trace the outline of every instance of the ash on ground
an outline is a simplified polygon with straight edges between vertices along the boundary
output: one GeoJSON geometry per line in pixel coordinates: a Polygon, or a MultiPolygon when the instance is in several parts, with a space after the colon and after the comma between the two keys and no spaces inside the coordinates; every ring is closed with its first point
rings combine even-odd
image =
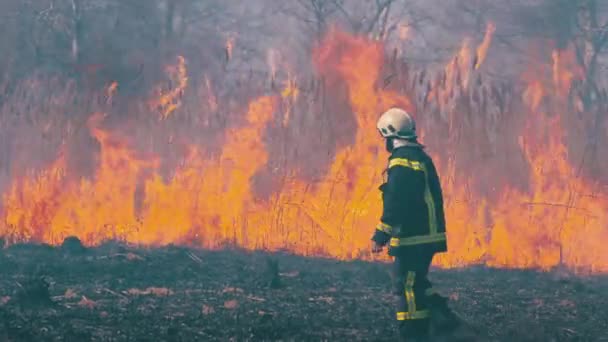
{"type": "MultiPolygon", "coordinates": [[[[308,340],[351,341],[391,341],[396,340],[390,265],[357,261],[350,262],[236,250],[206,251],[176,247],[154,249],[138,248],[112,243],[95,248],[84,248],[78,241],[72,240],[58,248],[42,245],[14,245],[0,251],[0,341],[228,341],[308,340]]],[[[546,272],[492,269],[476,267],[456,270],[432,270],[431,277],[442,294],[449,297],[456,312],[470,323],[481,341],[607,341],[608,320],[608,276],[575,276],[560,272],[546,272]]]]}

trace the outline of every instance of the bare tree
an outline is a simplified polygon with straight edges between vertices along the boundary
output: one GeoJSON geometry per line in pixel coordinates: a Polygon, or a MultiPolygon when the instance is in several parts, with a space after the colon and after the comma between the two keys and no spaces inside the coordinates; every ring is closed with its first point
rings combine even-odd
{"type": "Polygon", "coordinates": [[[329,23],[335,15],[344,0],[332,0],[328,1],[322,0],[295,0],[295,6],[288,5],[283,8],[283,12],[298,19],[307,30],[311,31],[317,42],[321,39],[325,32],[329,23]]]}
{"type": "Polygon", "coordinates": [[[365,2],[357,4],[353,2],[346,3],[336,1],[334,2],[349,25],[352,30],[357,33],[361,33],[374,36],[377,38],[384,36],[391,8],[395,0],[376,0],[373,2],[365,2]]]}

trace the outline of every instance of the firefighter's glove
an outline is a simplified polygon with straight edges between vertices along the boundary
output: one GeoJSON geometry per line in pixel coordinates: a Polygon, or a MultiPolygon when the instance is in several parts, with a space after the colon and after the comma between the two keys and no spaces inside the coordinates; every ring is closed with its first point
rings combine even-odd
{"type": "Polygon", "coordinates": [[[384,247],[388,242],[389,241],[391,236],[388,234],[384,232],[377,230],[376,230],[371,240],[372,240],[372,253],[376,254],[382,252],[384,247]]]}
{"type": "Polygon", "coordinates": [[[382,252],[384,248],[384,246],[377,243],[378,242],[372,241],[372,246],[371,250],[373,254],[377,254],[382,252]]]}

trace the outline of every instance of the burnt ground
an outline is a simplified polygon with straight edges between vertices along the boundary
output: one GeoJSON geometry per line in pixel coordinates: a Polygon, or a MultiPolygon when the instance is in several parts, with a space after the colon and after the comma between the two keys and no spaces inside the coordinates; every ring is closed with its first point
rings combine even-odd
{"type": "MultiPolygon", "coordinates": [[[[15,245],[0,251],[0,341],[253,341],[276,340],[301,341],[391,341],[395,339],[389,264],[360,262],[347,262],[236,250],[206,251],[175,247],[156,249],[129,248],[113,243],[87,250],[54,248],[49,246],[15,245]]],[[[608,277],[576,277],[565,273],[491,269],[475,267],[456,270],[432,270],[431,278],[442,294],[450,297],[453,309],[469,322],[480,341],[608,341],[608,277]]]]}

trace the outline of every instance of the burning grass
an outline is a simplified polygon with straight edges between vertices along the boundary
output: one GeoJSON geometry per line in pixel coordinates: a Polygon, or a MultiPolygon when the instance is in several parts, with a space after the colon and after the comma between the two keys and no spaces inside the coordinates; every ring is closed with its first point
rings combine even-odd
{"type": "Polygon", "coordinates": [[[76,236],[89,247],[114,239],[151,246],[174,244],[220,249],[227,241],[249,250],[286,250],[308,256],[327,255],[341,260],[367,258],[368,239],[381,213],[380,185],[386,156],[374,127],[378,114],[392,106],[402,106],[416,115],[422,138],[436,162],[444,189],[450,251],[435,261],[437,265],[452,267],[480,264],[503,267],[549,269],[563,265],[579,272],[601,273],[608,271],[608,257],[602,242],[608,239],[608,203],[603,152],[608,98],[597,95],[589,102],[588,80],[570,47],[556,49],[528,65],[518,80],[489,81],[482,71],[496,26],[488,25],[488,33],[480,43],[465,39],[459,52],[440,70],[416,70],[386,53],[387,48],[381,42],[333,29],[311,53],[315,69],[313,75],[289,75],[282,90],[253,79],[229,92],[208,80],[196,80],[189,76],[189,61],[180,57],[166,71],[167,82],[145,98],[130,98],[120,84],[111,83],[100,94],[79,92],[75,84],[58,89],[57,83],[24,82],[3,104],[0,131],[10,168],[1,178],[0,233],[8,242],[42,242],[58,245],[68,236],[76,236]],[[65,115],[65,107],[80,114],[65,115]]]}
{"type": "MultiPolygon", "coordinates": [[[[139,340],[191,341],[260,340],[363,340],[394,341],[392,297],[390,291],[389,265],[359,261],[349,262],[229,249],[214,252],[176,247],[152,249],[136,248],[114,243],[108,243],[96,248],[89,248],[84,255],[67,254],[60,248],[36,245],[14,245],[0,253],[0,339],[8,341],[75,340],[81,341],[98,340],[128,341],[139,340]]],[[[573,341],[578,340],[601,341],[608,327],[607,278],[598,276],[582,278],[558,271],[547,272],[507,270],[475,267],[455,270],[433,269],[432,277],[442,294],[450,297],[453,308],[471,324],[479,339],[485,341],[573,341]]]]}

